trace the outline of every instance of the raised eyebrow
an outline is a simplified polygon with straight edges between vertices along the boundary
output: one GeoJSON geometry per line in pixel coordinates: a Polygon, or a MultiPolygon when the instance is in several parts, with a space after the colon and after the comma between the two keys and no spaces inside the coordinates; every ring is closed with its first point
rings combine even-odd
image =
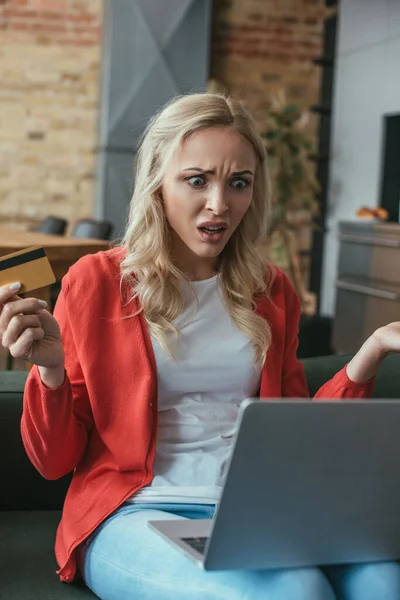
{"type": "Polygon", "coordinates": [[[236,172],[235,172],[230,175],[238,177],[236,176],[249,175],[254,175],[252,171],[248,170],[242,170],[244,171],[236,172]]]}
{"type": "Polygon", "coordinates": [[[184,169],[184,171],[196,171],[203,174],[209,174],[213,175],[215,174],[215,170],[204,170],[200,168],[195,167],[191,167],[191,168],[184,169]]]}
{"type": "MultiPolygon", "coordinates": [[[[215,170],[204,170],[200,168],[195,167],[191,167],[184,170],[185,171],[195,171],[204,174],[208,174],[213,175],[215,174],[215,170]]],[[[229,175],[231,176],[238,177],[246,174],[248,175],[252,175],[253,177],[254,173],[252,171],[248,170],[242,170],[244,171],[234,172],[229,175]]]]}

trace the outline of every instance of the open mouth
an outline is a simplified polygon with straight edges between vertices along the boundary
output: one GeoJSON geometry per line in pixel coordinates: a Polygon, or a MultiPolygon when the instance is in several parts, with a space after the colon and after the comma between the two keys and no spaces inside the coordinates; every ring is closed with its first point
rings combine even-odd
{"type": "Polygon", "coordinates": [[[198,229],[201,239],[206,243],[216,244],[221,242],[224,238],[228,227],[224,224],[219,224],[214,225],[210,224],[211,225],[205,225],[198,227],[198,229]]]}
{"type": "Polygon", "coordinates": [[[211,235],[223,232],[227,228],[223,227],[219,227],[203,226],[204,227],[199,227],[199,230],[211,235]]]}

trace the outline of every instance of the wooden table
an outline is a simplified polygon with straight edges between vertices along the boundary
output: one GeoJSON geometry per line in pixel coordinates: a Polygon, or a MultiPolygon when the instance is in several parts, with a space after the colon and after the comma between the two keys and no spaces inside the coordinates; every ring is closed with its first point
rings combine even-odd
{"type": "MultiPolygon", "coordinates": [[[[43,246],[48,257],[56,278],[59,282],[72,265],[80,258],[87,254],[91,254],[103,250],[107,250],[110,246],[110,242],[103,240],[80,238],[65,236],[60,236],[28,231],[23,231],[4,227],[0,227],[0,257],[33,246],[43,246]]],[[[50,289],[46,287],[28,294],[46,300],[50,304],[50,289]]]]}

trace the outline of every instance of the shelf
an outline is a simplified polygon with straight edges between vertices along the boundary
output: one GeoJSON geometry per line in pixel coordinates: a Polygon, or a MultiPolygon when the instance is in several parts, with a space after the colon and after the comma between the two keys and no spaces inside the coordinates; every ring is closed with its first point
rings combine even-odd
{"type": "Polygon", "coordinates": [[[329,160],[329,154],[323,155],[310,154],[309,156],[308,154],[308,159],[311,161],[321,163],[330,161],[329,160]]]}
{"type": "Polygon", "coordinates": [[[323,115],[330,116],[331,114],[331,108],[326,106],[315,105],[310,107],[311,112],[317,113],[323,115]]]}
{"type": "Polygon", "coordinates": [[[316,65],[326,67],[332,67],[334,63],[334,62],[333,58],[325,57],[320,57],[315,59],[311,62],[316,65]]]}

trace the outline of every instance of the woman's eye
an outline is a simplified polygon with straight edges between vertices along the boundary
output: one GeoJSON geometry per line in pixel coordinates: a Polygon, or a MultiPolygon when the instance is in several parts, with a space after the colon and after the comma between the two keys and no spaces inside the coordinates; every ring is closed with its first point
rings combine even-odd
{"type": "Polygon", "coordinates": [[[249,183],[247,180],[243,179],[235,179],[237,180],[233,180],[231,184],[233,188],[239,191],[240,191],[248,187],[249,183]]]}
{"type": "Polygon", "coordinates": [[[201,187],[205,182],[203,177],[199,176],[193,176],[187,179],[187,181],[194,187],[201,187]]]}

